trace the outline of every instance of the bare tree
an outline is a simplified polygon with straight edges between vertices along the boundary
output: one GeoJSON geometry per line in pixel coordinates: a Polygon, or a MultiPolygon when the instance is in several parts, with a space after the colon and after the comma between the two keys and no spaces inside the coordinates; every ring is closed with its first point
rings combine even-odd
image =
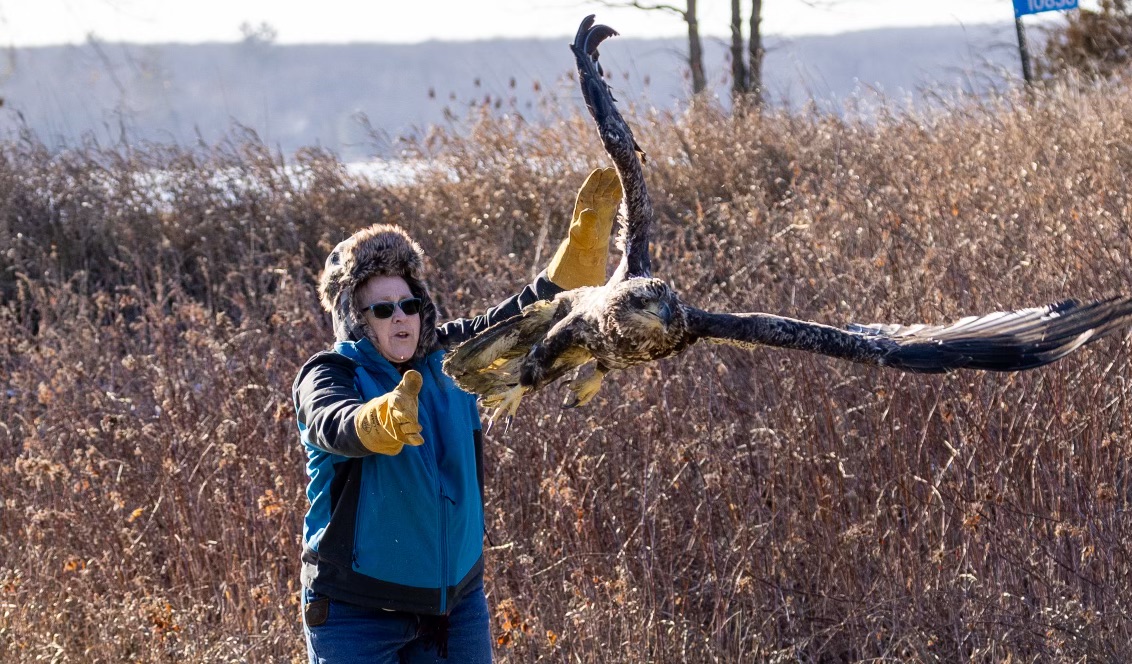
{"type": "Polygon", "coordinates": [[[741,0],[731,0],[731,55],[732,77],[732,94],[736,101],[748,92],[748,72],[744,58],[744,43],[742,31],[741,8],[741,0]]]}
{"type": "Polygon", "coordinates": [[[761,32],[761,18],[762,0],[752,0],[750,21],[749,22],[750,38],[745,50],[742,29],[742,15],[741,0],[731,0],[731,43],[732,97],[737,105],[746,102],[751,102],[755,105],[762,105],[762,65],[764,53],[761,32]],[[745,59],[749,56],[749,64],[745,59]]]}
{"type": "Polygon", "coordinates": [[[673,5],[654,3],[644,3],[639,0],[623,1],[605,0],[602,4],[612,7],[627,7],[653,11],[665,11],[679,15],[686,22],[688,29],[688,40],[689,44],[687,61],[691,72],[693,94],[699,94],[706,89],[706,77],[704,72],[702,43],[699,33],[699,28],[697,16],[697,0],[686,0],[685,10],[673,5]]]}
{"type": "MultiPolygon", "coordinates": [[[[764,0],[752,0],[749,27],[748,53],[749,63],[746,68],[746,77],[741,88],[747,94],[747,99],[755,105],[761,105],[764,101],[762,69],[765,53],[761,31],[761,14],[764,0]]],[[[732,58],[742,58],[741,48],[742,38],[739,27],[740,21],[738,1],[732,0],[732,58]]],[[[803,3],[812,7],[827,9],[837,4],[839,0],[802,0],[803,3]]],[[[740,71],[733,62],[732,69],[736,74],[740,71]]],[[[733,93],[738,91],[739,87],[733,87],[733,93]]]]}
{"type": "Polygon", "coordinates": [[[266,22],[262,22],[257,26],[245,21],[239,27],[243,43],[258,46],[268,46],[274,44],[278,37],[278,30],[273,26],[266,22]]]}
{"type": "Polygon", "coordinates": [[[749,56],[750,54],[749,76],[746,87],[748,92],[753,95],[753,102],[757,105],[761,105],[763,100],[762,67],[765,51],[762,44],[761,27],[761,20],[762,0],[752,0],[752,8],[750,20],[749,56]]]}
{"type": "Polygon", "coordinates": [[[698,94],[706,90],[706,77],[704,71],[702,45],[700,37],[696,9],[696,0],[686,0],[687,9],[683,16],[688,26],[689,54],[689,65],[691,72],[693,87],[693,94],[698,94]]]}

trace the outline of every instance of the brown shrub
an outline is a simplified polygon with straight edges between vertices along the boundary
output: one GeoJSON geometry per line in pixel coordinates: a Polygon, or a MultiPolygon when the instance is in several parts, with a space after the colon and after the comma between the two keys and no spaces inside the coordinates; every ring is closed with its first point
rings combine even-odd
{"type": "Polygon", "coordinates": [[[1039,73],[1048,76],[1082,75],[1087,78],[1104,78],[1124,74],[1132,57],[1132,10],[1126,0],[1099,0],[1097,10],[1085,8],[1064,14],[1064,23],[1047,28],[1043,59],[1038,64],[1039,73]]]}
{"type": "MultiPolygon", "coordinates": [[[[329,155],[308,151],[288,163],[251,138],[201,152],[158,146],[126,151],[87,148],[53,156],[32,140],[0,146],[0,276],[4,305],[0,312],[0,655],[6,661],[299,661],[303,654],[296,595],[306,460],[295,436],[289,389],[298,366],[330,337],[314,293],[314,276],[333,243],[365,222],[404,224],[427,248],[433,286],[449,314],[473,313],[508,294],[541,267],[565,229],[574,191],[590,167],[605,163],[587,119],[572,117],[544,129],[490,114],[474,120],[463,137],[439,135],[417,149],[433,164],[413,183],[385,187],[352,177],[329,155]]],[[[697,347],[680,357],[613,377],[592,406],[561,412],[555,389],[529,397],[509,433],[489,435],[488,584],[499,661],[1009,661],[1119,661],[1129,658],[1132,531],[1129,524],[1132,397],[1128,336],[1102,342],[1049,368],[1018,375],[905,376],[785,351],[697,347]]],[[[890,114],[868,123],[800,112],[736,120],[707,105],[678,116],[642,113],[632,122],[651,159],[647,171],[662,223],[656,235],[654,268],[691,302],[719,310],[760,310],[831,322],[944,320],[972,312],[1132,290],[1130,188],[1132,99],[1123,87],[963,103],[933,116],[890,114]]]]}

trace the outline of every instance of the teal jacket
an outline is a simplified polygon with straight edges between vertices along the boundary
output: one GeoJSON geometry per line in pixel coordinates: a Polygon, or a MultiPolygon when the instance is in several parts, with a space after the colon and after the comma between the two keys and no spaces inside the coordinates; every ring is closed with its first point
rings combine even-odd
{"type": "MultiPolygon", "coordinates": [[[[423,375],[418,414],[424,444],[406,447],[396,456],[370,455],[352,460],[307,444],[310,510],[304,524],[304,541],[313,552],[355,574],[374,583],[362,583],[359,578],[333,592],[339,599],[365,605],[380,597],[382,607],[441,614],[482,569],[483,514],[479,482],[480,424],[474,396],[462,391],[440,370],[443,351],[437,351],[411,366],[423,375]],[[344,473],[354,510],[353,532],[333,533],[334,480],[344,473]],[[329,530],[331,543],[324,545],[329,530]],[[348,551],[344,545],[353,539],[348,551]]],[[[355,363],[354,381],[362,402],[383,395],[398,385],[402,375],[366,340],[355,342],[339,342],[334,351],[355,363]]],[[[309,439],[309,430],[300,423],[300,434],[309,439]]],[[[317,574],[311,586],[318,592],[320,583],[317,574]]]]}
{"type": "MultiPolygon", "coordinates": [[[[445,614],[483,574],[483,473],[481,428],[475,397],[459,389],[440,369],[445,350],[438,350],[411,364],[423,375],[418,414],[424,443],[391,456],[370,453],[358,440],[353,417],[364,402],[391,391],[401,380],[401,372],[381,356],[368,339],[336,343],[333,349],[315,355],[301,368],[293,389],[300,438],[307,455],[309,509],[304,522],[302,584],[316,593],[357,605],[426,614],[445,614]]],[[[479,318],[457,321],[438,328],[438,338],[443,347],[453,346],[490,325],[510,317],[535,300],[550,298],[560,290],[541,276],[531,286],[479,318]]]]}

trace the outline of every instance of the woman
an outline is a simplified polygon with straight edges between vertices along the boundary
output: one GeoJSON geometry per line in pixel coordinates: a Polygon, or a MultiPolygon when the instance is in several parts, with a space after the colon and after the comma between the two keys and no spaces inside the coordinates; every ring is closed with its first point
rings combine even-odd
{"type": "Polygon", "coordinates": [[[570,230],[547,270],[519,293],[478,317],[436,326],[437,313],[422,277],[423,255],[419,246],[397,226],[377,225],[361,230],[337,246],[327,260],[319,285],[322,304],[332,315],[336,340],[333,349],[316,354],[300,369],[293,390],[299,430],[307,453],[309,511],[305,520],[302,576],[304,628],[310,662],[432,662],[446,657],[461,663],[491,662],[489,619],[483,585],[483,478],[481,428],[474,397],[458,389],[440,369],[444,351],[490,325],[516,314],[527,304],[579,286],[604,283],[610,230],[622,193],[613,169],[598,169],[589,176],[579,191],[570,230]]]}

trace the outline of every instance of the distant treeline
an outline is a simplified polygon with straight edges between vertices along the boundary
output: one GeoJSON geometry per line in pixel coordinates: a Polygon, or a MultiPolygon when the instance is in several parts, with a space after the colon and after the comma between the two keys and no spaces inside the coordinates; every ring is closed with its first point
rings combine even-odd
{"type": "MultiPolygon", "coordinates": [[[[571,114],[581,102],[570,76],[573,66],[564,38],[425,44],[281,45],[254,38],[237,44],[147,45],[108,43],[95,40],[76,46],[10,49],[2,53],[7,73],[0,85],[0,129],[31,128],[48,146],[75,145],[88,136],[103,145],[149,141],[187,145],[220,141],[236,123],[255,131],[264,143],[290,154],[304,146],[319,145],[348,160],[397,155],[401,135],[425,136],[430,125],[452,126],[449,117],[463,118],[471,107],[489,106],[515,113],[534,121],[571,114]]],[[[768,39],[764,81],[771,103],[799,106],[812,98],[831,109],[855,104],[855,94],[872,100],[871,89],[902,100],[905,95],[928,87],[948,97],[956,90],[978,93],[1004,89],[1020,75],[1011,25],[878,30],[833,36],[768,39]]],[[[670,110],[687,103],[691,87],[682,58],[687,45],[680,40],[638,40],[625,37],[605,55],[613,71],[626,73],[612,82],[624,102],[670,110]]],[[[728,103],[731,71],[725,43],[708,39],[704,54],[709,90],[728,103]]],[[[630,37],[632,26],[618,26],[630,37]]]]}

